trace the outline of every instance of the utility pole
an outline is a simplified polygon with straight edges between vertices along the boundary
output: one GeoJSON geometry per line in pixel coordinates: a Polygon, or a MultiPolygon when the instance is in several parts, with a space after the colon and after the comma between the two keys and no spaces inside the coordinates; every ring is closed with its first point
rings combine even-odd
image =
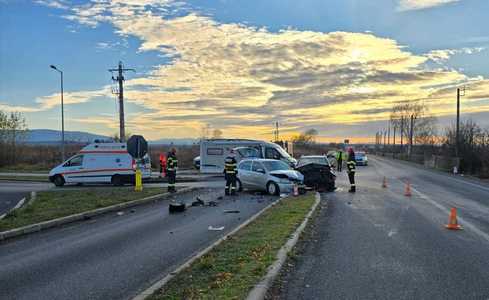
{"type": "Polygon", "coordinates": [[[396,145],[396,133],[397,125],[394,125],[393,128],[393,144],[395,148],[396,145]]]}
{"type": "Polygon", "coordinates": [[[401,121],[400,136],[400,142],[401,154],[403,150],[403,143],[404,127],[404,117],[401,117],[401,121]]]}
{"type": "Polygon", "coordinates": [[[113,75],[111,80],[119,82],[118,83],[118,91],[115,92],[115,94],[118,94],[119,104],[119,120],[120,132],[119,134],[120,142],[125,142],[125,127],[124,110],[124,106],[123,99],[124,101],[123,86],[124,78],[123,73],[126,71],[131,71],[136,72],[134,71],[136,70],[132,69],[123,68],[123,64],[120,60],[117,69],[109,69],[110,72],[119,72],[116,74],[118,74],[116,78],[115,79],[113,75]]]}
{"type": "Polygon", "coordinates": [[[276,124],[275,139],[276,142],[280,141],[279,140],[279,124],[277,120],[276,124]]]}
{"type": "Polygon", "coordinates": [[[460,133],[460,97],[465,95],[465,88],[464,86],[462,92],[460,88],[457,88],[457,102],[456,121],[456,155],[458,158],[459,154],[459,149],[460,143],[459,139],[460,133]]]}
{"type": "Polygon", "coordinates": [[[414,116],[413,114],[411,115],[410,124],[409,142],[409,149],[408,153],[409,157],[411,157],[413,144],[413,134],[414,120],[414,116]]]}
{"type": "Polygon", "coordinates": [[[60,78],[61,101],[61,113],[62,133],[62,143],[61,141],[62,147],[62,161],[64,162],[66,157],[65,156],[65,141],[64,122],[64,101],[63,96],[64,92],[63,81],[63,71],[59,69],[55,66],[54,65],[50,65],[50,69],[51,68],[59,72],[61,77],[60,78]]]}
{"type": "Polygon", "coordinates": [[[387,144],[389,147],[390,143],[390,129],[391,131],[390,126],[390,121],[388,124],[388,135],[387,144]]]}

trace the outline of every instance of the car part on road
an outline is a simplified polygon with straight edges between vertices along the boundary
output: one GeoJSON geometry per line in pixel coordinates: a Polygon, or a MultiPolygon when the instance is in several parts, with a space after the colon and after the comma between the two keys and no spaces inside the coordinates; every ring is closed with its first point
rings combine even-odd
{"type": "Polygon", "coordinates": [[[224,226],[218,227],[213,227],[211,224],[208,228],[209,231],[222,231],[224,228],[224,226]]]}
{"type": "Polygon", "coordinates": [[[224,213],[240,213],[240,211],[238,210],[225,210],[224,213]]]}
{"type": "Polygon", "coordinates": [[[184,212],[186,210],[186,206],[185,203],[175,202],[170,202],[169,205],[169,213],[175,213],[184,212]]]}

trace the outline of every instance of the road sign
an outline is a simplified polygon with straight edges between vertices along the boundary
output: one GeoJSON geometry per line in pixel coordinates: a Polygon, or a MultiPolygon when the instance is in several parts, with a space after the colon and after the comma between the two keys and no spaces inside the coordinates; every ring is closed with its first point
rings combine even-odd
{"type": "Polygon", "coordinates": [[[144,138],[143,136],[137,135],[133,135],[127,142],[127,148],[128,152],[133,158],[137,159],[141,159],[148,151],[148,146],[147,142],[144,138]]]}

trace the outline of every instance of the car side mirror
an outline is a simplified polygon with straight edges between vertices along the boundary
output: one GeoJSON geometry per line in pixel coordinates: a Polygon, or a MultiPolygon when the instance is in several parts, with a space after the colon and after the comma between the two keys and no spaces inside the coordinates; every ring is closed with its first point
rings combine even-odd
{"type": "Polygon", "coordinates": [[[257,172],[265,174],[265,170],[260,168],[261,169],[257,169],[257,172]]]}

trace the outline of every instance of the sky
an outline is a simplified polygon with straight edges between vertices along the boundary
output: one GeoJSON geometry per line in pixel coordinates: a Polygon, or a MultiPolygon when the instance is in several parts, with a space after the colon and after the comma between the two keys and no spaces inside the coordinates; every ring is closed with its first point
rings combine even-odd
{"type": "Polygon", "coordinates": [[[126,131],[154,140],[162,138],[199,138],[205,130],[221,129],[225,138],[272,139],[275,122],[279,122],[282,136],[287,137],[312,128],[318,130],[320,141],[336,141],[348,138],[354,142],[374,140],[375,132],[386,129],[392,106],[406,102],[419,102],[427,105],[430,114],[438,118],[440,130],[455,120],[456,87],[467,87],[462,102],[462,119],[472,119],[484,126],[489,126],[489,0],[218,0],[213,1],[145,0],[0,0],[0,110],[23,112],[30,128],[60,129],[60,74],[48,66],[55,65],[64,75],[65,129],[112,135],[118,132],[118,107],[109,69],[116,67],[119,61],[136,71],[125,73],[125,99],[126,131]]]}

